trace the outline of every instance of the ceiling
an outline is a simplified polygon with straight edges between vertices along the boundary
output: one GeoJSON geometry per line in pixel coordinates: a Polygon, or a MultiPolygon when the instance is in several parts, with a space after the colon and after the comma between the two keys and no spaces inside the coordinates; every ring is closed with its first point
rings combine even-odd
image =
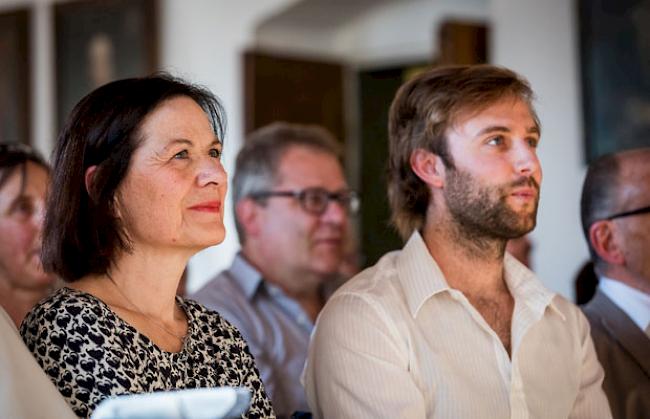
{"type": "Polygon", "coordinates": [[[392,3],[400,3],[417,1],[419,0],[303,0],[295,3],[278,13],[270,17],[258,26],[258,30],[263,30],[278,27],[307,28],[315,30],[331,30],[346,24],[360,16],[378,7],[392,3]]]}

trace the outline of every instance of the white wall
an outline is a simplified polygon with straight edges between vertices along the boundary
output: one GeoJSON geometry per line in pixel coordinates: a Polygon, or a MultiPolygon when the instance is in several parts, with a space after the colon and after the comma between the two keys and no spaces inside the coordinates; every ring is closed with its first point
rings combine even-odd
{"type": "Polygon", "coordinates": [[[324,29],[317,25],[310,27],[306,25],[291,27],[273,24],[273,17],[256,33],[256,45],[262,48],[283,52],[335,59],[354,67],[383,65],[425,60],[430,59],[436,52],[438,29],[439,23],[444,19],[458,17],[467,20],[486,20],[489,16],[488,0],[413,0],[382,3],[337,27],[328,27],[324,29]]]}
{"type": "Polygon", "coordinates": [[[532,233],[535,247],[533,254],[534,269],[549,287],[569,297],[573,296],[572,279],[582,263],[589,257],[581,230],[579,214],[579,199],[585,171],[579,84],[579,57],[574,2],[565,0],[491,0],[492,30],[492,62],[512,68],[527,77],[538,97],[537,108],[542,125],[542,134],[539,153],[544,173],[537,229],[532,233]]]}

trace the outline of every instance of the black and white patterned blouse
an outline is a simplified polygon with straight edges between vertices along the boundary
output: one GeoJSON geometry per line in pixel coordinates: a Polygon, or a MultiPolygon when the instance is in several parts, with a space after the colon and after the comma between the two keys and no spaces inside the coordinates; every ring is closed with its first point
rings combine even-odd
{"type": "Polygon", "coordinates": [[[236,329],[218,314],[191,300],[177,299],[188,319],[188,333],[181,351],[177,353],[166,352],[119,317],[102,301],[89,294],[68,288],[62,288],[34,308],[23,321],[21,334],[30,351],[78,416],[89,417],[100,401],[113,395],[132,394],[166,390],[226,386],[241,386],[250,389],[252,397],[250,410],[242,417],[249,418],[275,418],[271,404],[265,392],[253,359],[244,340],[236,329]]]}

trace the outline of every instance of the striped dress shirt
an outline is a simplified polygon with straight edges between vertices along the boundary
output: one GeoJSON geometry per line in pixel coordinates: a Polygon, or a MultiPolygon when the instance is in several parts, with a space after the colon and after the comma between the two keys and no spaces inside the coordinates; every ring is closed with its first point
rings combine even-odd
{"type": "Polygon", "coordinates": [[[512,358],[508,354],[497,335],[460,291],[450,288],[420,235],[415,232],[402,251],[388,253],[374,266],[364,271],[337,291],[321,313],[312,336],[303,378],[309,404],[315,418],[450,418],[516,418],[611,418],[608,402],[602,389],[603,371],[597,360],[587,321],[579,309],[563,298],[545,289],[534,274],[508,254],[505,260],[505,280],[515,301],[511,330],[512,338],[512,358]]]}

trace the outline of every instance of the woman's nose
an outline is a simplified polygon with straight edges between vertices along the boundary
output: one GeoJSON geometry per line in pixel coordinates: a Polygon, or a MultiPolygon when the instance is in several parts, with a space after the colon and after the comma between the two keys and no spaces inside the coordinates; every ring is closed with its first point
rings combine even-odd
{"type": "Polygon", "coordinates": [[[217,185],[221,185],[227,181],[227,175],[222,163],[214,158],[209,158],[202,161],[199,167],[197,178],[199,186],[205,186],[211,183],[217,185]]]}

